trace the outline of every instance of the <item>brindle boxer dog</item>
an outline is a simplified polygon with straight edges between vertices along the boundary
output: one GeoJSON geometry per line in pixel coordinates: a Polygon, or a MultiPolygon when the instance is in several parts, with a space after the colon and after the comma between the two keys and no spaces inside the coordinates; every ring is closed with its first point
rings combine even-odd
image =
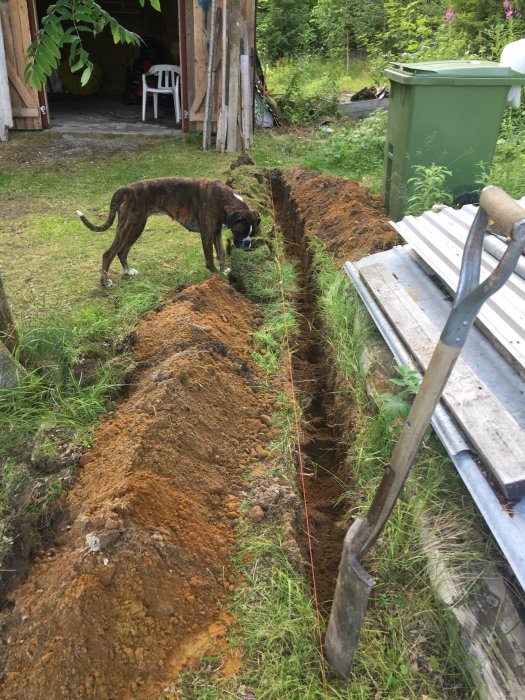
{"type": "Polygon", "coordinates": [[[83,223],[92,231],[101,232],[109,229],[118,213],[118,223],[115,238],[109,249],[104,252],[100,282],[102,286],[111,286],[108,271],[114,257],[118,256],[126,275],[136,275],[138,270],[128,267],[127,258],[130,249],[144,230],[148,217],[153,214],[166,214],[189,230],[200,233],[207,268],[211,271],[216,271],[213,256],[213,246],[215,248],[221,272],[227,274],[221,233],[224,226],[232,230],[235,248],[248,249],[251,245],[251,237],[259,232],[260,217],[255,210],[251,210],[231,188],[219,181],[203,178],[184,178],[169,177],[138,181],[116,191],[113,195],[107,220],[102,226],[92,225],[81,212],[76,211],[83,223]]]}

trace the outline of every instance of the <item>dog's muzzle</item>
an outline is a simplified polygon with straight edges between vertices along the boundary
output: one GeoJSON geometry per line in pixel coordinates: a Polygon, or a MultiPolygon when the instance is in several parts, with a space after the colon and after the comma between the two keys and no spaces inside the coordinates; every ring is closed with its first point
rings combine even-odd
{"type": "Polygon", "coordinates": [[[247,249],[251,248],[251,238],[248,236],[243,239],[240,247],[243,249],[247,249]]]}

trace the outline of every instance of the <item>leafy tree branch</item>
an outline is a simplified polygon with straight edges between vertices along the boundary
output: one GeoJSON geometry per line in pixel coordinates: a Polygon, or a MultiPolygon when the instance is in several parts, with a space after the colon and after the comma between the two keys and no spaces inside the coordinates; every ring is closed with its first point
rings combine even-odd
{"type": "MultiPolygon", "coordinates": [[[[34,40],[28,48],[26,60],[25,81],[31,84],[37,89],[41,89],[61,60],[63,52],[68,54],[69,69],[74,73],[81,71],[81,86],[86,85],[92,75],[93,64],[87,51],[83,48],[82,35],[86,33],[96,36],[109,26],[115,44],[122,43],[139,45],[141,40],[137,34],[128,30],[93,0],[60,0],[49,6],[34,40]]],[[[160,0],[148,0],[155,10],[160,11],[160,0]]],[[[138,0],[142,8],[145,4],[145,0],[138,0]]]]}

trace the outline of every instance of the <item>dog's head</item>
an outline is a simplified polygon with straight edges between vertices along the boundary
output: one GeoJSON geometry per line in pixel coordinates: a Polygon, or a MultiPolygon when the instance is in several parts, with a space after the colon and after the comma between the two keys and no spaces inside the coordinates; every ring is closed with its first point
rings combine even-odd
{"type": "Polygon", "coordinates": [[[234,246],[240,249],[249,249],[252,244],[251,238],[259,234],[260,217],[255,210],[245,209],[241,209],[230,212],[227,216],[225,222],[226,226],[232,230],[234,246]]]}

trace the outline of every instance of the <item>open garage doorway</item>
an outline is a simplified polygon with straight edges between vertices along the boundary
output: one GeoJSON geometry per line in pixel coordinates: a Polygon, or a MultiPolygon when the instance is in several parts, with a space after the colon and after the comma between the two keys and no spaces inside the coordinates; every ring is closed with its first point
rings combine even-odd
{"type": "MultiPolygon", "coordinates": [[[[87,34],[83,35],[83,44],[94,64],[92,76],[86,86],[80,85],[80,73],[73,75],[69,69],[66,49],[63,59],[46,86],[50,125],[53,130],[75,132],[87,131],[117,133],[169,133],[182,128],[176,121],[173,99],[170,95],[159,95],[158,119],[154,119],[152,99],[149,95],[146,110],[146,121],[142,122],[142,74],[155,64],[169,64],[180,66],[178,3],[174,0],[162,2],[162,12],[156,12],[148,3],[142,8],[137,0],[100,0],[99,5],[117,19],[123,26],[139,35],[142,41],[140,47],[121,44],[115,45],[108,27],[97,38],[87,34]]],[[[39,24],[49,4],[48,0],[35,0],[39,24]]]]}

